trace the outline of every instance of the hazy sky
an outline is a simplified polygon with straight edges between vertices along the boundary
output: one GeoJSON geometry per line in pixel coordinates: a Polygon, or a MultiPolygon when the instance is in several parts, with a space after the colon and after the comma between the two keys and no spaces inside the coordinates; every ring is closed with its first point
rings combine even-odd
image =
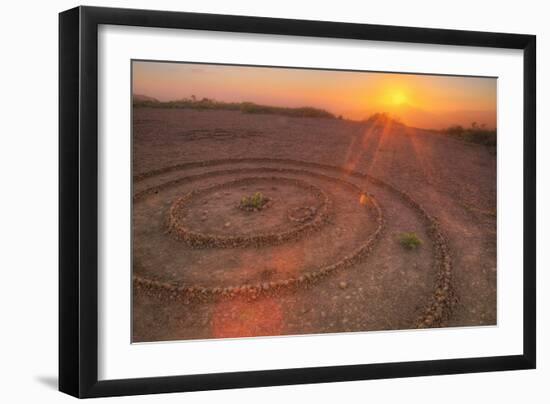
{"type": "Polygon", "coordinates": [[[340,71],[214,65],[179,63],[133,62],[133,93],[153,97],[162,101],[175,100],[192,96],[212,98],[221,101],[249,101],[264,104],[289,107],[310,106],[326,109],[335,114],[354,119],[363,119],[376,112],[387,112],[400,118],[408,125],[427,128],[440,128],[455,124],[469,125],[474,121],[492,127],[496,127],[496,94],[497,80],[492,78],[480,78],[340,71]]]}

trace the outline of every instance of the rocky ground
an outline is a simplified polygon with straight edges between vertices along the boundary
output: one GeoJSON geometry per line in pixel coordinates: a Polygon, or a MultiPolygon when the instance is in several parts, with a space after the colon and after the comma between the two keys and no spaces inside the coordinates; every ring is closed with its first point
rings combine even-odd
{"type": "Polygon", "coordinates": [[[134,247],[133,342],[149,341],[401,329],[423,326],[475,326],[496,324],[496,156],[483,146],[466,144],[435,133],[410,128],[387,121],[368,124],[336,119],[291,118],[272,115],[243,114],[239,112],[135,108],[133,113],[134,247]],[[260,191],[271,200],[266,209],[249,212],[238,208],[240,199],[260,191]],[[430,220],[434,222],[443,237],[452,266],[451,275],[446,277],[430,220]],[[398,241],[402,232],[414,232],[424,243],[416,250],[406,250],[398,241]],[[218,240],[245,240],[256,237],[259,244],[226,245],[218,240]],[[310,211],[302,222],[290,219],[288,213],[310,211]],[[442,279],[450,284],[450,291],[443,291],[442,279]],[[379,223],[377,206],[384,220],[379,223]],[[170,226],[171,213],[177,226],[170,226]],[[192,244],[198,238],[203,245],[192,244]]]}

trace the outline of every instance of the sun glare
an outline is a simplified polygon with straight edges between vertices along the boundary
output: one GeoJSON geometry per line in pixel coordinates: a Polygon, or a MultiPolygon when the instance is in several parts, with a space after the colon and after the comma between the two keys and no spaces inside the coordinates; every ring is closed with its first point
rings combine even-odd
{"type": "Polygon", "coordinates": [[[403,92],[397,91],[391,94],[391,101],[393,105],[401,105],[407,102],[407,98],[405,94],[403,92]]]}

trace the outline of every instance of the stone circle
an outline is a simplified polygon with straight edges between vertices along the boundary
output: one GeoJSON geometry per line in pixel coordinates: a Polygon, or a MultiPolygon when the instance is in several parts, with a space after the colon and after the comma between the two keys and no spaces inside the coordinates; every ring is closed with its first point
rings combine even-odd
{"type": "Polygon", "coordinates": [[[449,317],[455,301],[451,282],[452,266],[448,245],[436,219],[429,215],[423,207],[408,194],[389,184],[367,174],[340,167],[317,163],[285,159],[261,158],[243,158],[195,162],[171,166],[143,173],[134,177],[134,183],[146,185],[138,187],[133,198],[135,204],[141,203],[150,196],[156,197],[162,192],[176,189],[179,185],[211,180],[218,177],[237,176],[237,179],[212,183],[206,186],[193,188],[184,194],[176,197],[167,209],[165,220],[166,232],[173,241],[192,249],[232,249],[252,247],[260,248],[291,243],[313,232],[322,231],[324,226],[333,219],[333,203],[329,191],[309,182],[306,178],[346,189],[350,196],[360,201],[359,206],[366,209],[365,214],[373,223],[374,230],[363,239],[361,243],[348,253],[331,262],[323,262],[316,266],[280,279],[237,283],[229,285],[219,284],[189,284],[175,280],[165,281],[134,273],[133,282],[137,288],[159,297],[180,298],[185,301],[209,301],[217,299],[229,299],[239,296],[255,299],[267,294],[276,294],[283,291],[312,286],[318,281],[336,271],[343,270],[367,259],[374,249],[384,229],[383,206],[379,205],[374,195],[345,178],[351,178],[386,189],[415,211],[423,221],[434,251],[433,264],[437,272],[432,295],[425,304],[425,309],[414,325],[418,328],[440,326],[449,317]],[[284,209],[286,220],[277,231],[233,233],[230,217],[224,224],[225,233],[207,232],[192,227],[184,219],[184,214],[193,200],[217,191],[230,190],[250,184],[263,182],[277,184],[293,184],[297,187],[312,194],[317,205],[302,204],[284,209]],[[149,180],[173,173],[180,173],[171,179],[155,185],[147,186],[149,180]],[[216,169],[228,165],[242,165],[237,168],[216,169]],[[211,171],[197,173],[192,171],[205,168],[211,171]],[[332,172],[328,175],[315,171],[321,169],[332,172]]]}

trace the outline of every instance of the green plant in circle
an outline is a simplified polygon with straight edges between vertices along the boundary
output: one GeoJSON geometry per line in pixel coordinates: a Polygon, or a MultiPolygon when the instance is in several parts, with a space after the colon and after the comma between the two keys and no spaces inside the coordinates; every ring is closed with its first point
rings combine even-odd
{"type": "Polygon", "coordinates": [[[246,210],[259,210],[263,208],[269,199],[263,196],[262,192],[257,192],[250,196],[243,196],[240,203],[240,207],[246,210]]]}

